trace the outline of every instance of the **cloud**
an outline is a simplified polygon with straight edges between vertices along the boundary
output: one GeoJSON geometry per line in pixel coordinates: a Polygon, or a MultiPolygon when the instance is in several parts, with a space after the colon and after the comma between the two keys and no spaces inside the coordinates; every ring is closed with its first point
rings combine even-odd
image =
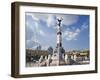
{"type": "Polygon", "coordinates": [[[49,47],[49,45],[44,45],[46,46],[42,46],[42,50],[47,50],[49,47]]]}
{"type": "Polygon", "coordinates": [[[27,40],[31,39],[34,34],[32,30],[32,29],[26,27],[25,32],[25,36],[26,40],[27,40]]]}
{"type": "Polygon", "coordinates": [[[31,16],[33,20],[38,21],[39,21],[39,17],[38,19],[33,13],[27,13],[24,15],[31,16]]]}
{"type": "Polygon", "coordinates": [[[28,20],[27,19],[25,23],[26,27],[27,28],[28,28],[32,30],[34,30],[34,28],[28,20]]]}
{"type": "MultiPolygon", "coordinates": [[[[78,40],[78,36],[82,30],[87,29],[88,25],[88,23],[84,23],[80,26],[78,27],[74,27],[77,26],[73,24],[77,24],[76,23],[78,24],[79,16],[75,15],[67,14],[69,15],[65,15],[59,14],[61,15],[54,14],[50,14],[34,13],[28,13],[25,15],[29,17],[26,19],[26,24],[28,29],[27,36],[31,36],[29,37],[31,38],[25,39],[30,41],[27,41],[27,47],[32,48],[36,48],[37,45],[40,44],[42,45],[42,49],[47,49],[47,45],[49,45],[50,43],[48,43],[51,41],[51,43],[52,46],[52,43],[56,43],[53,41],[57,41],[56,40],[50,41],[54,38],[57,36],[55,35],[53,31],[54,28],[56,28],[57,22],[57,17],[61,17],[63,18],[62,23],[62,29],[64,29],[63,36],[63,38],[66,40],[70,40],[68,41],[73,40],[78,40]],[[34,38],[31,37],[36,36],[37,33],[38,35],[37,34],[39,41],[34,39],[34,38]],[[46,35],[49,34],[50,34],[51,37],[49,39],[49,36],[46,35]],[[54,36],[52,39],[52,35],[53,33],[54,35],[54,36]],[[50,40],[49,42],[48,40],[48,39],[50,40]],[[72,28],[73,25],[73,29],[72,28]],[[41,39],[42,37],[42,41],[41,39]]],[[[56,30],[54,31],[56,32],[56,30]]]]}
{"type": "Polygon", "coordinates": [[[76,28],[74,26],[71,31],[71,28],[67,28],[65,32],[63,33],[63,37],[67,40],[77,40],[77,37],[80,33],[81,32],[89,27],[89,25],[87,21],[86,21],[80,26],[80,30],[79,28],[74,29],[76,28]]]}
{"type": "Polygon", "coordinates": [[[70,41],[68,40],[77,40],[77,38],[76,38],[79,34],[80,33],[80,29],[77,28],[75,31],[66,30],[63,34],[63,36],[66,40],[70,41]]]}
{"type": "Polygon", "coordinates": [[[26,23],[25,34],[26,32],[26,40],[32,39],[33,36],[37,34],[39,30],[38,25],[38,23],[36,22],[32,23],[27,20],[26,23]]]}
{"type": "Polygon", "coordinates": [[[32,40],[26,40],[26,48],[32,48],[39,45],[40,44],[37,40],[33,39],[34,40],[30,39],[32,40]]]}
{"type": "MultiPolygon", "coordinates": [[[[65,32],[63,32],[63,37],[67,40],[77,40],[77,36],[84,30],[88,29],[89,25],[89,21],[87,20],[83,22],[81,26],[80,24],[80,28],[78,28],[74,26],[75,27],[71,26],[71,28],[69,27],[67,27],[65,32]]],[[[74,20],[73,22],[75,22],[74,20]]]]}
{"type": "Polygon", "coordinates": [[[51,16],[48,16],[47,22],[47,26],[50,27],[52,23],[53,19],[54,18],[50,15],[51,16]]]}
{"type": "MultiPolygon", "coordinates": [[[[53,14],[47,14],[49,15],[44,15],[46,16],[45,21],[47,25],[47,27],[51,27],[55,29],[57,22],[57,18],[63,18],[62,23],[64,25],[69,26],[74,24],[78,22],[79,17],[76,15],[67,15],[59,14],[61,15],[53,14]]],[[[43,17],[43,16],[42,15],[42,17],[43,17]]]]}
{"type": "Polygon", "coordinates": [[[46,36],[46,35],[41,29],[40,32],[39,32],[41,36],[46,36]]]}
{"type": "MultiPolygon", "coordinates": [[[[45,36],[46,35],[44,31],[41,29],[40,30],[41,25],[40,27],[41,23],[40,25],[38,21],[34,21],[30,22],[28,18],[26,21],[26,29],[29,30],[27,33],[28,35],[28,32],[30,33],[29,31],[32,30],[31,31],[35,34],[39,34],[37,35],[45,36]]],[[[32,15],[33,17],[33,14],[29,14],[27,15],[32,15]]],[[[29,34],[29,36],[30,36],[30,35],[29,34]]]]}
{"type": "Polygon", "coordinates": [[[89,26],[88,22],[84,22],[81,26],[81,30],[87,29],[89,26]]]}
{"type": "Polygon", "coordinates": [[[50,15],[47,20],[47,26],[50,27],[52,23],[53,19],[52,15],[51,17],[50,15]]]}
{"type": "Polygon", "coordinates": [[[47,27],[55,29],[57,21],[57,20],[55,19],[60,18],[62,17],[63,19],[62,24],[68,26],[73,25],[73,24],[78,22],[78,18],[80,18],[76,15],[72,15],[68,14],[69,15],[60,14],[56,15],[58,14],[49,14],[35,13],[26,13],[27,16],[31,16],[33,20],[34,21],[38,23],[39,25],[39,21],[44,21],[46,23],[47,27]]]}
{"type": "Polygon", "coordinates": [[[35,42],[36,43],[40,44],[40,43],[37,38],[33,36],[31,39],[31,41],[35,42]]]}
{"type": "Polygon", "coordinates": [[[42,51],[43,50],[47,50],[49,46],[50,45],[43,45],[36,39],[34,38],[30,40],[26,40],[26,48],[32,49],[36,49],[40,44],[41,46],[42,51]]]}
{"type": "Polygon", "coordinates": [[[62,25],[63,24],[67,26],[73,25],[74,24],[78,22],[79,17],[76,15],[57,15],[55,16],[63,19],[62,21],[62,25]]]}
{"type": "Polygon", "coordinates": [[[46,21],[48,27],[54,27],[56,23],[55,16],[53,14],[49,14],[46,21]]]}
{"type": "Polygon", "coordinates": [[[78,27],[75,32],[78,33],[80,32],[80,29],[78,27]]]}
{"type": "Polygon", "coordinates": [[[36,19],[37,17],[38,19],[39,20],[44,21],[46,23],[47,27],[53,27],[55,24],[55,15],[53,14],[43,14],[37,13],[39,14],[34,14],[36,19]]]}

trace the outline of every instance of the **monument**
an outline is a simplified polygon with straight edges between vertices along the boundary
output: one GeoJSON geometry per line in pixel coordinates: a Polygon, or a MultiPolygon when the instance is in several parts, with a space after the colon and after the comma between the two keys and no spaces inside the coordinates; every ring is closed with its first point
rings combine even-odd
{"type": "Polygon", "coordinates": [[[57,38],[56,44],[57,42],[57,45],[55,49],[51,58],[52,62],[51,61],[50,65],[64,65],[65,63],[63,50],[62,52],[63,49],[62,44],[62,34],[61,27],[61,23],[63,19],[61,18],[57,18],[57,28],[56,29],[57,33],[56,36],[57,34],[56,40],[57,38]]]}
{"type": "Polygon", "coordinates": [[[61,18],[57,18],[57,22],[56,33],[56,47],[54,51],[53,50],[53,54],[49,54],[48,56],[44,56],[47,58],[43,59],[43,56],[40,57],[39,62],[39,66],[46,66],[44,65],[49,66],[54,66],[65,65],[66,63],[65,57],[64,54],[65,56],[65,51],[62,46],[62,36],[61,23],[63,19],[61,18]]]}

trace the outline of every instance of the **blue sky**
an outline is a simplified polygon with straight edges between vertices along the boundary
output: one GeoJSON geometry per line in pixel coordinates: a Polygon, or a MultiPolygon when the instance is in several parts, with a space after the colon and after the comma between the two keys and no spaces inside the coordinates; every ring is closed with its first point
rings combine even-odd
{"type": "Polygon", "coordinates": [[[66,51],[69,50],[74,50],[72,49],[76,50],[89,49],[89,15],[82,15],[66,14],[58,14],[38,13],[30,12],[26,12],[25,15],[25,30],[26,36],[25,34],[26,42],[26,48],[35,49],[39,45],[41,45],[43,50],[45,50],[50,46],[52,46],[54,49],[56,46],[56,30],[57,22],[57,18],[61,18],[62,16],[63,20],[61,25],[62,33],[62,45],[66,51]]]}

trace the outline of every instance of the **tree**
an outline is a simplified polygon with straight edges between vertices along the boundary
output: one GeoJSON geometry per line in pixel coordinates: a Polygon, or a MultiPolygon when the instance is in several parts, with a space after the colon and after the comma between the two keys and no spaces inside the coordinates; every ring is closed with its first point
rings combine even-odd
{"type": "Polygon", "coordinates": [[[53,54],[53,48],[50,46],[47,50],[49,54],[53,54]]]}

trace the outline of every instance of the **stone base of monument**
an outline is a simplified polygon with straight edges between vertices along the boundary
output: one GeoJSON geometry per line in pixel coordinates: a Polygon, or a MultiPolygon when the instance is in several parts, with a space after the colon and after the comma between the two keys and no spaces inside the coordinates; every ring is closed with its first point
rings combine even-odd
{"type": "Polygon", "coordinates": [[[47,65],[46,61],[41,61],[43,62],[39,63],[39,66],[46,66],[47,65]]]}
{"type": "Polygon", "coordinates": [[[58,58],[58,54],[54,54],[51,58],[51,61],[50,66],[54,66],[65,65],[66,63],[64,59],[60,59],[58,58]]]}
{"type": "Polygon", "coordinates": [[[58,61],[60,60],[52,60],[52,63],[51,61],[50,66],[55,66],[66,65],[65,61],[64,60],[58,61]]]}

